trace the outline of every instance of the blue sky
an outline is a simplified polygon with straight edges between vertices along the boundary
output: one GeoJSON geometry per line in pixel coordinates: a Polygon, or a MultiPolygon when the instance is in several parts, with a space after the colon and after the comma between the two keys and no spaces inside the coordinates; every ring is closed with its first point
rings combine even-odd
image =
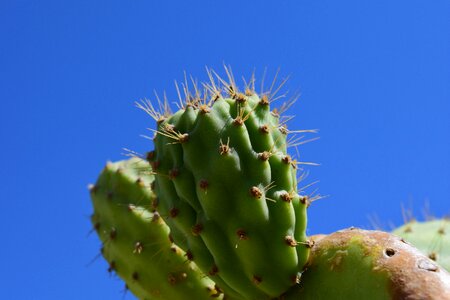
{"type": "Polygon", "coordinates": [[[257,76],[267,67],[270,75],[280,68],[282,75],[292,75],[286,89],[301,92],[301,98],[289,112],[297,117],[289,123],[290,128],[318,128],[320,139],[299,148],[303,160],[320,163],[320,167],[308,167],[310,181],[320,180],[319,192],[330,196],[313,204],[309,212],[309,233],[328,232],[350,226],[371,227],[369,217],[376,215],[384,226],[402,223],[401,204],[413,209],[420,218],[428,200],[433,215],[449,214],[450,188],[450,24],[448,0],[423,1],[411,0],[387,1],[154,1],[40,1],[2,0],[0,4],[0,100],[0,127],[2,167],[0,171],[2,211],[0,221],[0,232],[3,239],[0,255],[1,296],[6,299],[122,299],[123,283],[116,278],[107,276],[106,263],[100,259],[87,266],[98,252],[100,245],[95,235],[88,236],[90,225],[88,217],[92,210],[86,186],[93,182],[106,161],[122,159],[122,147],[131,148],[141,152],[151,149],[151,145],[140,137],[154,122],[133,106],[134,101],[153,95],[153,90],[166,91],[171,98],[175,96],[174,79],[183,80],[183,70],[205,80],[205,65],[220,70],[224,62],[231,65],[235,74],[249,76],[255,67],[257,76]]]}

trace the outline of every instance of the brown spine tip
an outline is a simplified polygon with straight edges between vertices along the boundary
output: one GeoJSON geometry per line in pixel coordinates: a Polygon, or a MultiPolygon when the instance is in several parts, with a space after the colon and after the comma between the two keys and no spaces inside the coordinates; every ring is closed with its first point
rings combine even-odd
{"type": "Polygon", "coordinates": [[[229,149],[230,150],[228,145],[220,145],[219,148],[219,153],[222,155],[229,153],[229,149]]]}
{"type": "Polygon", "coordinates": [[[214,102],[220,99],[221,97],[222,99],[222,94],[220,92],[216,92],[212,97],[212,101],[214,101],[214,102]]]}
{"type": "Polygon", "coordinates": [[[262,96],[259,102],[260,105],[268,106],[269,104],[269,99],[267,95],[262,95],[262,96]]]}
{"type": "Polygon", "coordinates": [[[412,230],[411,226],[407,226],[404,230],[404,233],[411,233],[412,231],[412,230]]]}
{"type": "Polygon", "coordinates": [[[310,203],[309,198],[308,196],[299,196],[299,199],[300,203],[305,204],[307,204],[309,206],[310,203]]]}
{"type": "Polygon", "coordinates": [[[259,128],[261,133],[268,134],[270,131],[270,129],[268,125],[265,124],[263,125],[259,128]]]}
{"type": "Polygon", "coordinates": [[[133,253],[141,254],[141,252],[142,252],[144,248],[142,243],[138,241],[138,242],[135,243],[135,245],[133,253]]]}
{"type": "Polygon", "coordinates": [[[194,259],[193,252],[192,254],[191,250],[187,250],[185,254],[186,258],[190,261],[193,261],[194,259]]]}
{"type": "Polygon", "coordinates": [[[219,271],[218,267],[214,264],[211,268],[208,273],[208,275],[212,276],[216,275],[219,271]]]}
{"type": "Polygon", "coordinates": [[[97,232],[99,230],[101,226],[99,222],[97,222],[94,224],[94,228],[97,232]]]}
{"type": "Polygon", "coordinates": [[[236,233],[240,240],[247,240],[248,238],[246,231],[243,229],[238,229],[236,232],[236,233]]]}
{"type": "Polygon", "coordinates": [[[133,272],[132,277],[132,278],[134,281],[138,281],[139,279],[139,274],[137,272],[133,272]]]}
{"type": "Polygon", "coordinates": [[[262,278],[259,276],[255,275],[254,274],[252,279],[255,284],[258,285],[262,282],[262,278]]]}
{"type": "Polygon", "coordinates": [[[113,240],[117,237],[117,232],[116,228],[112,227],[109,234],[110,239],[113,240]]]}
{"type": "Polygon", "coordinates": [[[98,191],[98,187],[96,185],[90,184],[88,187],[89,192],[93,194],[94,194],[98,191]]]}
{"type": "Polygon", "coordinates": [[[300,282],[300,277],[302,277],[298,274],[294,274],[296,275],[291,276],[290,281],[291,279],[292,284],[299,284],[300,282]]]}
{"type": "Polygon", "coordinates": [[[152,222],[158,222],[160,219],[160,215],[156,210],[154,213],[153,211],[152,222]]]}
{"type": "Polygon", "coordinates": [[[180,172],[178,168],[174,168],[170,170],[169,173],[169,178],[173,180],[174,179],[178,176],[180,172]]]}
{"type": "Polygon", "coordinates": [[[254,186],[250,188],[250,193],[252,196],[253,197],[259,199],[262,197],[262,193],[260,189],[258,187],[254,186]]]}
{"type": "Polygon", "coordinates": [[[177,217],[179,213],[179,209],[175,207],[173,207],[173,208],[169,210],[169,214],[171,218],[173,218],[177,217]]]}
{"type": "Polygon", "coordinates": [[[277,108],[275,108],[271,111],[271,115],[276,118],[279,118],[280,116],[280,114],[277,108]]]}
{"type": "Polygon", "coordinates": [[[230,97],[234,98],[234,96],[236,93],[234,88],[233,85],[229,85],[228,88],[228,92],[230,97]]]}
{"type": "Polygon", "coordinates": [[[219,150],[220,155],[224,155],[229,153],[230,151],[229,142],[229,138],[226,144],[224,144],[221,139],[220,141],[219,150]]]}
{"type": "Polygon", "coordinates": [[[159,204],[159,199],[160,198],[156,197],[152,200],[151,204],[151,208],[155,211],[157,208],[159,204]]]}
{"type": "Polygon", "coordinates": [[[291,202],[293,197],[289,194],[289,193],[285,192],[281,194],[280,197],[283,201],[287,202],[291,202]]]}
{"type": "Polygon", "coordinates": [[[199,186],[202,190],[206,190],[208,188],[209,184],[209,183],[206,179],[202,179],[201,181],[200,179],[199,186]]]}
{"type": "Polygon", "coordinates": [[[428,254],[428,256],[431,260],[436,261],[437,261],[437,256],[438,256],[436,252],[432,252],[428,254]]]}
{"type": "Polygon", "coordinates": [[[143,182],[142,177],[141,179],[140,177],[136,179],[136,184],[140,187],[144,187],[145,185],[144,180],[143,182]]]}
{"type": "Polygon", "coordinates": [[[189,139],[189,134],[187,133],[183,133],[185,134],[181,134],[179,137],[179,141],[180,143],[184,143],[188,141],[189,139]]]}
{"type": "Polygon", "coordinates": [[[250,88],[246,88],[245,91],[245,95],[248,96],[252,96],[254,93],[250,88]]]}
{"type": "Polygon", "coordinates": [[[114,271],[116,271],[116,264],[114,260],[110,261],[109,263],[108,270],[107,268],[108,273],[110,273],[114,271]]]}
{"type": "Polygon", "coordinates": [[[156,156],[156,152],[155,151],[151,151],[147,153],[146,158],[147,161],[150,162],[154,160],[156,156]]]}
{"type": "Polygon", "coordinates": [[[209,106],[204,104],[200,106],[199,109],[201,114],[205,114],[210,112],[211,110],[209,106]]]}
{"type": "Polygon", "coordinates": [[[246,95],[245,95],[241,93],[236,93],[234,96],[234,98],[237,102],[242,103],[244,103],[247,99],[246,95]]]}
{"type": "Polygon", "coordinates": [[[291,165],[292,160],[290,156],[291,155],[286,155],[282,158],[282,162],[289,165],[290,163],[291,165]]]}
{"type": "Polygon", "coordinates": [[[151,190],[154,191],[155,191],[155,181],[152,181],[150,185],[151,190]]]}
{"type": "Polygon", "coordinates": [[[270,158],[271,154],[271,153],[267,151],[263,151],[265,152],[258,153],[258,159],[263,160],[261,161],[266,161],[270,158]]]}
{"type": "Polygon", "coordinates": [[[305,247],[310,249],[315,245],[315,241],[313,239],[309,239],[307,240],[301,244],[305,245],[305,247]]]}
{"type": "Polygon", "coordinates": [[[286,236],[285,238],[285,242],[288,246],[292,247],[296,247],[298,244],[296,240],[295,241],[294,237],[290,236],[286,236]]]}
{"type": "Polygon", "coordinates": [[[176,130],[175,125],[171,124],[165,124],[164,126],[164,130],[171,132],[177,131],[176,130]]]}
{"type": "Polygon", "coordinates": [[[194,225],[191,230],[193,235],[195,236],[199,236],[203,229],[203,225],[200,223],[198,223],[194,225]]]}
{"type": "Polygon", "coordinates": [[[171,234],[170,235],[169,233],[168,238],[171,243],[174,243],[174,240],[171,234]]]}
{"type": "Polygon", "coordinates": [[[156,122],[157,122],[157,125],[159,125],[164,122],[167,118],[163,116],[160,116],[156,122]]]}
{"type": "Polygon", "coordinates": [[[170,285],[175,285],[177,283],[177,279],[175,275],[171,273],[169,273],[168,276],[168,281],[170,285]]]}
{"type": "Polygon", "coordinates": [[[288,134],[288,130],[286,126],[287,125],[283,125],[279,127],[278,126],[279,131],[284,135],[287,135],[288,134]]]}
{"type": "Polygon", "coordinates": [[[237,126],[242,126],[244,124],[244,120],[240,117],[238,116],[235,120],[234,118],[233,124],[237,126]]]}

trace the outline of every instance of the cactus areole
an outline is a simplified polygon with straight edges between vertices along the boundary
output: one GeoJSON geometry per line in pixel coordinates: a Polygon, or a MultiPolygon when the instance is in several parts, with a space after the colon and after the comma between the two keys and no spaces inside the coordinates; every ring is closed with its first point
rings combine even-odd
{"type": "Polygon", "coordinates": [[[186,99],[180,102],[180,109],[172,114],[165,104],[160,105],[165,111],[159,112],[149,103],[139,106],[152,115],[157,122],[154,139],[154,150],[148,153],[147,157],[155,175],[154,189],[158,197],[155,207],[171,229],[171,234],[176,244],[189,254],[187,258],[195,262],[203,272],[209,276],[229,295],[240,295],[247,299],[266,299],[277,297],[297,282],[307,260],[310,246],[305,234],[307,219],[306,211],[310,200],[298,192],[296,175],[298,163],[287,154],[287,136],[289,132],[276,111],[271,111],[270,105],[275,93],[271,91],[258,95],[254,89],[254,79],[247,85],[244,92],[239,91],[230,72],[226,68],[229,81],[216,77],[214,72],[208,72],[211,82],[205,85],[205,93],[199,93],[195,86],[193,94],[183,85],[186,99]]]}

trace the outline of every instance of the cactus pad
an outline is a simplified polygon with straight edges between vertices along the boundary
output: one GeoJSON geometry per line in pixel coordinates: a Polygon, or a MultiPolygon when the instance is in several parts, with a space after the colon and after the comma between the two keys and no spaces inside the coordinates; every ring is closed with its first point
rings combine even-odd
{"type": "Polygon", "coordinates": [[[300,287],[292,290],[285,295],[285,299],[312,299],[316,300],[327,299],[418,299],[450,299],[450,274],[417,250],[397,237],[388,233],[379,231],[369,231],[351,228],[328,235],[318,239],[312,249],[307,268],[301,279],[300,287]]]}
{"type": "Polygon", "coordinates": [[[155,197],[150,188],[153,177],[148,171],[148,164],[141,160],[135,158],[117,163],[108,163],[98,179],[97,183],[90,188],[94,211],[92,222],[103,244],[101,252],[110,265],[108,271],[117,273],[126,283],[126,287],[140,299],[186,299],[186,294],[191,299],[201,299],[222,298],[223,296],[215,287],[214,283],[201,273],[193,262],[189,262],[186,257],[186,253],[170,241],[169,236],[170,230],[156,212],[152,213],[149,209],[155,197]]]}
{"type": "Polygon", "coordinates": [[[180,110],[172,114],[167,111],[158,114],[151,104],[143,108],[157,120],[157,128],[153,140],[156,148],[147,155],[155,175],[155,191],[158,196],[157,209],[171,229],[174,240],[204,272],[229,294],[241,295],[248,299],[268,299],[279,295],[297,282],[308,256],[310,244],[305,236],[306,222],[306,209],[311,200],[298,193],[296,171],[298,163],[287,154],[287,136],[289,132],[281,120],[278,112],[269,110],[273,92],[257,95],[250,83],[243,94],[239,91],[230,72],[228,83],[218,77],[217,83],[210,72],[211,81],[202,95],[194,88],[194,94],[185,89],[186,98],[180,105],[180,110]]]}

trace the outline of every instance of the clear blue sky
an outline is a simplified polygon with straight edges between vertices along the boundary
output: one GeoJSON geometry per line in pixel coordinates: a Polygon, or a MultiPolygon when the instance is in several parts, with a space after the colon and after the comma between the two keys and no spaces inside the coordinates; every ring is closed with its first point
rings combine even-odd
{"type": "Polygon", "coordinates": [[[413,208],[418,216],[428,199],[434,215],[450,214],[450,1],[387,0],[369,1],[142,1],[39,1],[1,0],[0,5],[0,131],[2,166],[0,170],[1,199],[0,296],[5,299],[122,299],[123,284],[116,278],[107,276],[106,263],[100,259],[86,267],[98,252],[100,244],[95,235],[88,236],[90,225],[88,217],[92,210],[86,185],[93,182],[106,160],[119,160],[124,146],[143,152],[152,148],[140,135],[153,125],[152,120],[133,106],[133,101],[152,96],[153,88],[175,97],[173,79],[182,80],[184,70],[201,79],[205,79],[204,65],[220,69],[223,62],[232,65],[235,75],[249,75],[255,67],[259,75],[266,66],[272,74],[279,66],[282,74],[293,75],[286,88],[301,91],[302,96],[290,113],[298,116],[290,124],[290,128],[319,128],[320,140],[299,148],[303,160],[321,163],[320,167],[310,167],[310,181],[319,180],[320,193],[331,196],[314,204],[309,211],[309,233],[328,232],[352,225],[370,227],[369,215],[377,215],[384,225],[401,223],[401,203],[413,208]]]}

